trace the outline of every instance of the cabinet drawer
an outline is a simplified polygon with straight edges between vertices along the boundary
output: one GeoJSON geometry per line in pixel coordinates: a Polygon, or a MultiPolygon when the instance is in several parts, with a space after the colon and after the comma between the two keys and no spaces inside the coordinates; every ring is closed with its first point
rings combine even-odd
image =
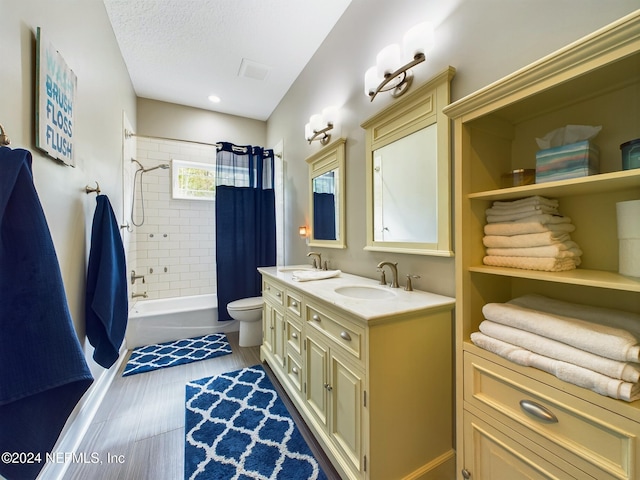
{"type": "Polygon", "coordinates": [[[288,350],[294,350],[299,356],[301,353],[302,337],[302,333],[301,328],[296,322],[291,320],[290,317],[287,317],[286,328],[286,334],[287,346],[288,350]]]}
{"type": "Polygon", "coordinates": [[[362,355],[363,350],[364,328],[335,315],[327,312],[320,306],[313,304],[306,304],[306,316],[307,324],[320,331],[340,345],[349,353],[361,361],[363,360],[362,355]]]}
{"type": "Polygon", "coordinates": [[[274,304],[282,306],[284,302],[284,289],[281,285],[270,280],[265,279],[263,282],[263,296],[274,304]]]}
{"type": "Polygon", "coordinates": [[[465,444],[464,453],[464,469],[471,474],[470,479],[477,480],[515,479],[542,480],[596,480],[585,474],[564,460],[533,444],[526,438],[520,436],[509,430],[505,433],[496,422],[488,423],[465,410],[463,423],[465,444]]]}
{"type": "Polygon", "coordinates": [[[299,318],[301,318],[302,310],[302,298],[294,292],[286,291],[285,296],[285,305],[288,312],[294,315],[299,318]]]}
{"type": "Polygon", "coordinates": [[[637,440],[640,432],[637,424],[612,412],[478,356],[465,351],[464,398],[465,402],[510,426],[521,434],[551,451],[556,451],[563,458],[567,459],[587,473],[599,479],[637,479],[637,461],[639,454],[637,440]]]}
{"type": "Polygon", "coordinates": [[[296,389],[296,393],[300,394],[302,391],[302,371],[301,362],[294,356],[288,354],[286,365],[286,374],[291,383],[296,389]]]}

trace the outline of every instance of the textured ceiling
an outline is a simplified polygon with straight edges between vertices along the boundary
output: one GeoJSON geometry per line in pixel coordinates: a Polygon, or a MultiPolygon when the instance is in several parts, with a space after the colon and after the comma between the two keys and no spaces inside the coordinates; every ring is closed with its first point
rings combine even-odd
{"type": "Polygon", "coordinates": [[[351,0],[103,0],[136,93],[140,97],[158,100],[262,120],[267,119],[348,6],[351,0]],[[216,105],[208,100],[208,95],[217,95],[222,100],[216,105]]]}

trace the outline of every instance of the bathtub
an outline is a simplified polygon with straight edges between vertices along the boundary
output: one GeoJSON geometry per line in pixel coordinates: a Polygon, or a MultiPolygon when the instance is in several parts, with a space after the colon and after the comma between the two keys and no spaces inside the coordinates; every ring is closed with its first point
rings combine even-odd
{"type": "Polygon", "coordinates": [[[125,338],[127,348],[132,349],[140,346],[205,335],[212,333],[223,333],[237,331],[239,326],[237,321],[218,321],[218,313],[217,298],[215,294],[202,295],[146,300],[141,300],[136,303],[129,313],[128,322],[125,338]]]}

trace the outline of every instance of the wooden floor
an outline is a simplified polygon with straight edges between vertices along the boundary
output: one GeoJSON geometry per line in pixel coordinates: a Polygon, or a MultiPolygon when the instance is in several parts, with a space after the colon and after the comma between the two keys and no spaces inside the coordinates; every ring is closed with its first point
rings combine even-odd
{"type": "MultiPolygon", "coordinates": [[[[187,381],[216,375],[261,363],[259,356],[259,347],[243,348],[238,347],[238,332],[227,334],[233,353],[225,356],[126,377],[122,377],[123,363],[77,452],[86,456],[86,462],[71,463],[64,477],[65,480],[113,480],[117,479],[132,480],[180,480],[184,479],[185,405],[185,385],[187,381]],[[92,458],[99,459],[101,463],[90,464],[92,458]]],[[[266,363],[264,367],[321,466],[330,480],[339,479],[337,474],[284,393],[266,363]]]]}

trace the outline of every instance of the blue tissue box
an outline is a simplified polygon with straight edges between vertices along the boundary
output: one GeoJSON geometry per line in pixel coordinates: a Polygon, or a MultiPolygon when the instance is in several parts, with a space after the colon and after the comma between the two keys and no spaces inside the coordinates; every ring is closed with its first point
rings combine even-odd
{"type": "Polygon", "coordinates": [[[599,173],[599,149],[589,141],[582,141],[576,143],[548,149],[540,150],[536,153],[536,183],[540,183],[563,180],[591,175],[599,173]]]}

